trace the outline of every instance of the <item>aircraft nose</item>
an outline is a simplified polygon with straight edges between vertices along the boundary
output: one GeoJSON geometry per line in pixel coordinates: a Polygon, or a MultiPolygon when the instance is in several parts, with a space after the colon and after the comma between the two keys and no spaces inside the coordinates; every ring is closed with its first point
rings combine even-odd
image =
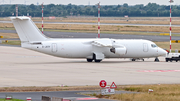
{"type": "Polygon", "coordinates": [[[163,50],[165,49],[159,48],[158,49],[158,55],[161,56],[166,56],[167,52],[168,51],[163,50]]]}

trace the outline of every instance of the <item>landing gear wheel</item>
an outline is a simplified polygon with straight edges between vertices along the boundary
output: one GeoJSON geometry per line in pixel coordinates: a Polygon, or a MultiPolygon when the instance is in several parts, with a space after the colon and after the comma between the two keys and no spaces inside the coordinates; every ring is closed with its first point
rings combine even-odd
{"type": "Polygon", "coordinates": [[[94,60],[92,59],[87,59],[87,62],[92,62],[94,60]]]}
{"type": "Polygon", "coordinates": [[[98,62],[96,63],[103,61],[101,60],[96,60],[95,58],[95,62],[98,62]]]}
{"type": "Polygon", "coordinates": [[[154,61],[156,62],[159,62],[159,59],[157,58],[156,57],[154,61]]]}
{"type": "Polygon", "coordinates": [[[94,53],[93,56],[93,60],[97,63],[101,62],[103,60],[101,59],[96,59],[96,55],[94,53]]]}
{"type": "Polygon", "coordinates": [[[141,60],[144,61],[144,59],[141,60]]]}
{"type": "Polygon", "coordinates": [[[132,59],[132,61],[135,61],[137,59],[132,59]]]}

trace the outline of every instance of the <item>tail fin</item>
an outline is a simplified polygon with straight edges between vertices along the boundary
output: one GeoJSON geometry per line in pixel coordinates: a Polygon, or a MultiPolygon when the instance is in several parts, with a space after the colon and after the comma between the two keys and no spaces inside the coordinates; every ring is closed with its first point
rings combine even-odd
{"type": "Polygon", "coordinates": [[[11,19],[17,32],[17,34],[18,34],[21,41],[22,42],[38,41],[45,41],[47,39],[41,32],[34,23],[29,17],[24,17],[24,16],[22,17],[11,17],[11,19]]]}

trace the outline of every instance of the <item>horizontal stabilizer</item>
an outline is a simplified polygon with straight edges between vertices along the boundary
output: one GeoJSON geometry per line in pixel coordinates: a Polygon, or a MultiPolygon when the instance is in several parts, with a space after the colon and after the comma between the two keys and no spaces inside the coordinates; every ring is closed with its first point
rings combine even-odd
{"type": "Polygon", "coordinates": [[[23,17],[25,16],[21,17],[11,17],[11,20],[19,19],[20,20],[30,20],[30,18],[28,17],[23,17]]]}

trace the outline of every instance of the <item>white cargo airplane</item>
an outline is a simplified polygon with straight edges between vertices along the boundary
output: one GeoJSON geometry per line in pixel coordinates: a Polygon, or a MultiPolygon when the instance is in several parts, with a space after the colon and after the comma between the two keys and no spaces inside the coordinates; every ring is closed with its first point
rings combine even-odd
{"type": "Polygon", "coordinates": [[[34,23],[29,17],[23,17],[11,17],[11,19],[18,34],[21,41],[21,47],[22,47],[36,51],[47,54],[59,57],[66,58],[86,58],[88,62],[92,62],[93,60],[96,62],[100,62],[105,58],[132,58],[132,61],[135,61],[135,59],[149,58],[156,57],[155,61],[159,61],[157,57],[166,55],[167,52],[164,49],[160,48],[154,43],[150,41],[146,40],[136,40],[118,39],[98,38],[91,38],[79,39],[81,38],[73,39],[56,39],[48,38],[43,34],[41,32],[34,23]]]}

